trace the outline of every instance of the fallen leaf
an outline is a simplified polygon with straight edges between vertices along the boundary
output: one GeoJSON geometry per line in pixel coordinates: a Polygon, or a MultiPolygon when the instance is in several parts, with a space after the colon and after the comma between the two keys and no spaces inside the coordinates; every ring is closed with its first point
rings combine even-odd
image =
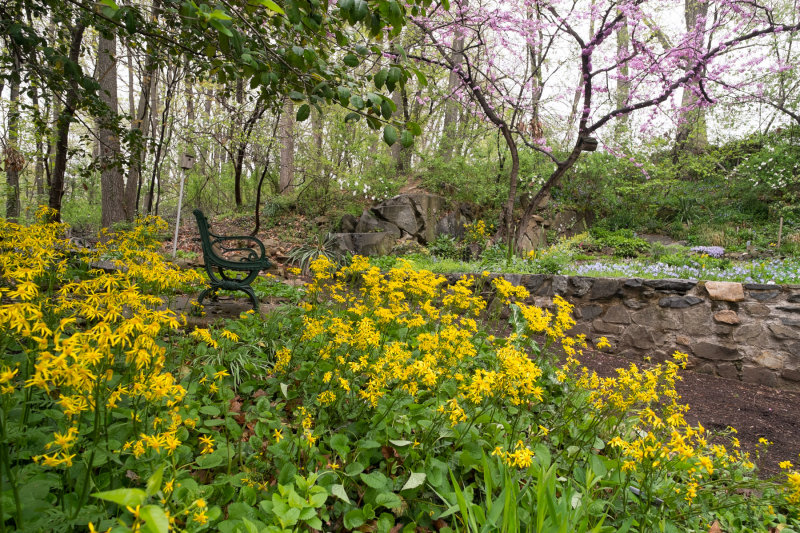
{"type": "Polygon", "coordinates": [[[718,521],[714,521],[711,525],[708,533],[723,533],[723,532],[718,521]]]}

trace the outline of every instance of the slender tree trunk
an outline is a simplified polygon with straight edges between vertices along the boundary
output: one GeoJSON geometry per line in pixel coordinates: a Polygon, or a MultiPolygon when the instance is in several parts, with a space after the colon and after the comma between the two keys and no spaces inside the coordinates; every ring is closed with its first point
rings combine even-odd
{"type": "MultiPolygon", "coordinates": [[[[398,175],[402,175],[407,174],[410,170],[410,161],[411,149],[405,147],[398,141],[391,146],[391,151],[395,166],[395,169],[398,175]]],[[[407,112],[405,108],[402,88],[398,86],[392,95],[392,99],[395,104],[397,110],[396,112],[407,119],[407,112]]],[[[450,147],[452,153],[452,143],[450,147]]]]}
{"type": "Polygon", "coordinates": [[[294,185],[294,107],[292,101],[288,98],[284,101],[282,113],[280,120],[279,133],[281,146],[280,151],[279,194],[285,194],[291,191],[294,185]]]}
{"type": "MultiPolygon", "coordinates": [[[[56,150],[53,171],[51,178],[49,197],[49,207],[55,211],[54,217],[55,221],[60,221],[66,171],[69,129],[73,119],[78,101],[78,84],[77,79],[73,77],[70,81],[66,94],[64,106],[58,116],[57,127],[56,150]]],[[[68,58],[80,69],[79,60],[85,27],[84,22],[78,21],[71,32],[70,45],[68,58]]]]}
{"type": "MultiPolygon", "coordinates": [[[[125,189],[125,203],[126,219],[133,220],[140,207],[142,181],[143,159],[147,152],[146,147],[146,140],[152,119],[157,111],[157,105],[153,107],[153,102],[157,102],[157,94],[159,69],[156,64],[159,52],[157,44],[151,41],[148,45],[145,62],[140,84],[141,92],[136,114],[133,118],[131,128],[135,138],[131,150],[131,158],[128,177],[125,189]]],[[[162,0],[153,0],[152,11],[154,21],[159,19],[162,9],[162,0]]],[[[129,77],[131,88],[133,85],[133,70],[132,51],[129,47],[129,77]]],[[[131,95],[130,105],[133,106],[133,99],[131,95]]]]}
{"type": "Polygon", "coordinates": [[[122,172],[120,143],[117,131],[119,126],[117,112],[118,107],[117,84],[116,36],[107,39],[100,35],[98,39],[97,64],[97,77],[100,88],[100,98],[107,108],[98,119],[99,164],[101,169],[101,226],[107,228],[126,219],[125,204],[125,186],[122,172]]]}
{"type": "Polygon", "coordinates": [[[6,218],[11,221],[17,221],[20,213],[20,197],[19,174],[24,165],[24,158],[18,150],[19,122],[19,111],[20,81],[22,74],[19,58],[14,56],[14,66],[17,75],[12,77],[10,84],[10,98],[8,120],[8,143],[4,156],[4,165],[6,172],[7,187],[6,206],[6,218]]]}
{"type": "MultiPolygon", "coordinates": [[[[682,111],[676,136],[675,153],[676,158],[682,152],[693,154],[702,153],[708,145],[705,109],[698,106],[701,98],[697,93],[700,88],[699,81],[696,80],[684,85],[681,104],[682,111]]],[[[687,31],[695,36],[690,45],[690,53],[696,55],[701,54],[704,45],[702,37],[709,4],[702,0],[685,0],[685,19],[687,31]]],[[[689,64],[694,62],[689,58],[689,64]]]]}
{"type": "Polygon", "coordinates": [[[235,191],[235,197],[237,208],[241,208],[243,204],[242,199],[241,183],[243,172],[244,158],[251,135],[256,123],[261,117],[266,109],[259,100],[256,105],[252,113],[243,126],[242,131],[238,134],[241,136],[238,143],[234,161],[235,191]]]}
{"type": "MultiPolygon", "coordinates": [[[[627,24],[627,18],[623,13],[620,27],[616,30],[617,40],[617,57],[618,67],[617,71],[616,100],[615,104],[618,109],[623,108],[626,104],[630,94],[629,66],[625,59],[630,55],[629,46],[630,41],[629,32],[627,24]]],[[[614,136],[617,143],[621,143],[628,128],[628,115],[624,114],[617,117],[614,126],[614,136]]]]}
{"type": "MultiPolygon", "coordinates": [[[[459,111],[460,104],[455,99],[455,93],[461,85],[461,80],[458,74],[455,70],[462,67],[464,56],[464,35],[460,34],[455,37],[452,47],[452,56],[451,63],[454,67],[450,71],[448,79],[448,99],[445,105],[444,121],[440,146],[439,153],[443,161],[448,162],[451,160],[456,142],[459,111]]],[[[468,0],[462,1],[462,9],[466,10],[468,6],[468,0]]]]}

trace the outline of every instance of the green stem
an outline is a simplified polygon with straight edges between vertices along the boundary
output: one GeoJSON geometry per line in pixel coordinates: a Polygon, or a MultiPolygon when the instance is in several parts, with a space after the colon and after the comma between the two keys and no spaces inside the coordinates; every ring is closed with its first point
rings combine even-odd
{"type": "Polygon", "coordinates": [[[94,419],[93,436],[94,442],[83,480],[81,491],[73,516],[73,520],[77,517],[85,502],[88,492],[90,479],[95,453],[99,445],[100,437],[100,426],[101,412],[100,394],[101,382],[102,376],[98,374],[95,385],[94,419]]]}
{"type": "MultiPolygon", "coordinates": [[[[6,433],[6,415],[5,410],[1,410],[2,420],[0,420],[0,461],[7,474],[14,498],[15,506],[15,521],[18,530],[23,531],[23,526],[21,504],[18,487],[15,479],[10,467],[8,451],[8,445],[6,433]]],[[[0,513],[0,521],[3,526],[3,531],[5,527],[2,512],[0,513]]],[[[0,469],[0,486],[2,486],[1,478],[2,474],[2,469],[0,469]]]]}

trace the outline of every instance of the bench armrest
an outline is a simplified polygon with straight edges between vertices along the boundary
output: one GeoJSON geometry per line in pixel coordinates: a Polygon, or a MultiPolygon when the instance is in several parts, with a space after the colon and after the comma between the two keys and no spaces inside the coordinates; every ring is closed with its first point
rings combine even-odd
{"type": "Polygon", "coordinates": [[[251,256],[246,260],[255,261],[259,261],[266,258],[266,252],[263,243],[257,238],[250,236],[214,236],[210,243],[212,248],[216,245],[220,245],[220,249],[224,252],[248,252],[251,256]],[[228,247],[220,244],[225,241],[241,241],[243,240],[250,241],[256,243],[260,251],[260,255],[256,254],[253,248],[245,247],[228,247]]]}

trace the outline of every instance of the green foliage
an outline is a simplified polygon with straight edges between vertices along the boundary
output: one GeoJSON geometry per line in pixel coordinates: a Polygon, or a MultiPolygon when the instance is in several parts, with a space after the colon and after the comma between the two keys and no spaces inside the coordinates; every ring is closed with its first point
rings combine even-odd
{"type": "Polygon", "coordinates": [[[635,236],[632,230],[623,230],[609,231],[599,227],[592,229],[592,236],[597,244],[602,247],[609,247],[614,249],[614,256],[619,257],[635,257],[650,249],[650,244],[646,241],[635,236]]]}
{"type": "Polygon", "coordinates": [[[438,258],[445,259],[463,259],[463,251],[458,241],[450,235],[440,234],[428,247],[430,254],[438,258]]]}

